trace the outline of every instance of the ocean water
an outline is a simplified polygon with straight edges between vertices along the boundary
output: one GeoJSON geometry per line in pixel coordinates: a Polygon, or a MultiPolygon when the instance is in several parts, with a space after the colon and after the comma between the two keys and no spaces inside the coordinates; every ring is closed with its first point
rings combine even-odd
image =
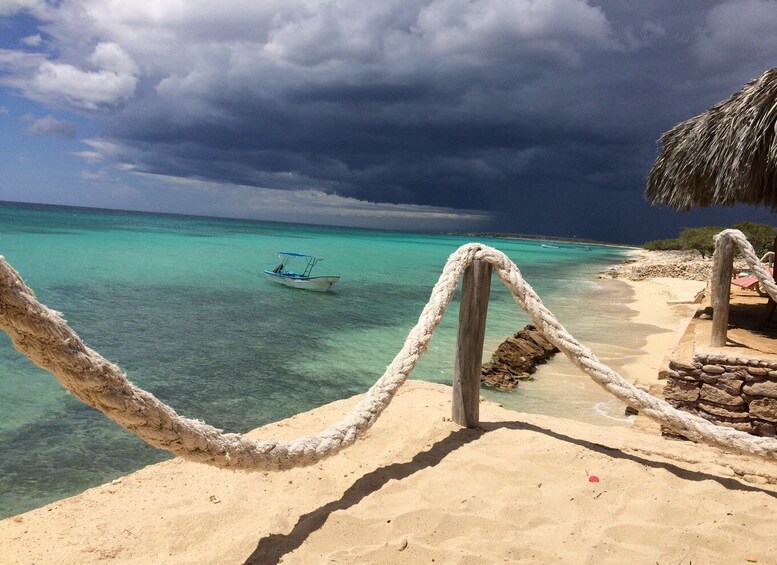
{"type": "MultiPolygon", "coordinates": [[[[0,203],[0,251],[46,305],[61,312],[85,343],[121,367],[132,381],[183,414],[238,433],[366,390],[385,370],[419,315],[450,253],[473,238],[451,235],[416,234],[0,203]],[[315,274],[339,274],[342,278],[330,294],[294,290],[263,280],[261,270],[275,265],[275,251],[305,252],[324,257],[315,274]]],[[[0,331],[0,519],[74,494],[171,456],[153,448],[68,394],[53,378],[15,350],[6,335],[0,331]]],[[[507,253],[546,303],[572,333],[610,361],[627,357],[645,336],[628,325],[622,309],[629,295],[615,296],[595,281],[595,274],[624,258],[622,248],[555,243],[559,248],[541,247],[541,241],[477,238],[507,253]]],[[[564,374],[557,383],[544,376],[540,386],[529,383],[516,393],[483,393],[517,410],[571,417],[603,424],[626,424],[619,405],[582,375],[564,374]]],[[[453,303],[411,378],[451,383],[458,307],[453,303]]],[[[485,355],[529,321],[495,277],[489,306],[485,355]]]]}

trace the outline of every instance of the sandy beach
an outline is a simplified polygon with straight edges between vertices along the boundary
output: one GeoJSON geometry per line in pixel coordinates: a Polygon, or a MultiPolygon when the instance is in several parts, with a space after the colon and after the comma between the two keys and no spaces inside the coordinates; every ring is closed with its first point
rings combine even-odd
{"type": "MultiPolygon", "coordinates": [[[[0,522],[0,561],[4,563],[450,563],[643,563],[648,564],[777,563],[777,464],[682,441],[667,440],[639,419],[634,427],[602,427],[569,420],[512,412],[493,402],[481,401],[479,429],[461,429],[450,421],[451,388],[410,380],[365,438],[338,455],[314,466],[280,473],[236,473],[176,459],[155,465],[84,493],[0,522]]],[[[695,309],[688,302],[705,284],[667,276],[627,283],[634,293],[628,312],[633,322],[656,327],[644,344],[618,368],[627,379],[649,390],[658,386],[657,373],[680,327],[695,309]]],[[[318,432],[347,412],[357,400],[352,397],[252,431],[250,438],[289,438],[318,432]]]]}

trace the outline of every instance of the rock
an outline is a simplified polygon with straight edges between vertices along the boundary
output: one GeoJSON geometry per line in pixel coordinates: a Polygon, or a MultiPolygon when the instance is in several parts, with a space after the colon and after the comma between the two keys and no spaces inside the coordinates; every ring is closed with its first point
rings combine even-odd
{"type": "Polygon", "coordinates": [[[761,382],[753,382],[744,386],[742,391],[749,395],[770,397],[777,398],[777,382],[769,381],[765,381],[761,382]]]}
{"type": "Polygon", "coordinates": [[[756,434],[761,436],[768,437],[773,437],[777,436],[777,426],[772,423],[761,421],[755,421],[753,425],[754,425],[754,430],[756,434]]]}
{"type": "Polygon", "coordinates": [[[661,425],[661,432],[662,436],[670,439],[683,440],[687,440],[687,438],[678,433],[671,428],[661,425]]]}
{"type": "Polygon", "coordinates": [[[700,391],[700,387],[698,383],[672,379],[669,379],[664,389],[663,394],[666,399],[676,400],[690,402],[696,401],[699,397],[700,391]]]}
{"type": "Polygon", "coordinates": [[[700,394],[700,398],[717,404],[732,406],[742,405],[746,402],[738,395],[730,394],[730,393],[717,387],[706,384],[703,383],[700,394]]]}
{"type": "Polygon", "coordinates": [[[725,406],[707,402],[701,401],[697,405],[698,409],[707,414],[740,420],[747,418],[748,414],[747,408],[743,405],[739,406],[725,406]]]}
{"type": "Polygon", "coordinates": [[[677,371],[688,372],[696,371],[697,367],[693,364],[684,362],[676,360],[670,360],[669,367],[677,371]]]}
{"type": "Polygon", "coordinates": [[[746,379],[748,375],[745,371],[739,372],[731,371],[727,371],[721,374],[711,375],[703,375],[699,377],[703,382],[712,383],[726,381],[739,381],[739,387],[746,379]]]}
{"type": "Polygon", "coordinates": [[[750,402],[749,407],[750,416],[771,422],[777,423],[777,399],[771,398],[760,398],[750,402]]]}
{"type": "Polygon", "coordinates": [[[700,410],[699,415],[703,418],[718,425],[727,426],[746,433],[752,433],[754,430],[753,424],[746,419],[733,418],[729,418],[710,414],[700,410]]]}
{"type": "Polygon", "coordinates": [[[740,379],[730,378],[723,378],[723,375],[720,375],[720,378],[714,379],[712,377],[702,378],[703,382],[711,386],[715,387],[732,395],[739,395],[742,391],[744,381],[740,379]]]}
{"type": "MultiPolygon", "coordinates": [[[[711,257],[702,258],[697,251],[665,250],[663,251],[652,251],[640,255],[638,259],[630,259],[613,268],[607,269],[606,274],[613,278],[625,278],[633,280],[642,280],[647,278],[664,277],[679,278],[700,281],[709,281],[712,268],[712,261],[711,257]]],[[[743,258],[736,258],[734,267],[739,268],[746,268],[747,266],[743,258]]]]}
{"type": "Polygon", "coordinates": [[[667,378],[673,378],[676,380],[690,381],[698,383],[705,377],[702,373],[700,369],[695,369],[691,371],[674,371],[670,369],[666,374],[667,378]]]}
{"type": "Polygon", "coordinates": [[[483,365],[481,369],[481,382],[484,386],[501,390],[514,390],[521,380],[531,380],[537,365],[545,362],[559,350],[550,343],[543,333],[538,330],[532,325],[527,325],[524,329],[503,341],[494,353],[490,362],[483,365]]]}
{"type": "Polygon", "coordinates": [[[695,415],[699,415],[699,413],[695,402],[686,402],[667,398],[666,401],[667,403],[676,408],[695,415]]]}

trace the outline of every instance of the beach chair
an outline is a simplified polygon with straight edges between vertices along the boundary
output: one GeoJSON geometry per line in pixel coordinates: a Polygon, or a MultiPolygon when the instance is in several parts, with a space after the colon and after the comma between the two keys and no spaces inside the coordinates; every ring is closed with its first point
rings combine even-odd
{"type": "MultiPolygon", "coordinates": [[[[760,286],[759,279],[753,274],[749,275],[741,276],[731,280],[731,284],[747,290],[759,292],[758,293],[763,296],[767,296],[767,295],[760,286]]],[[[767,266],[767,270],[773,275],[773,269],[767,266]]]]}
{"type": "MultiPolygon", "coordinates": [[[[731,280],[731,284],[747,290],[758,292],[758,294],[765,297],[769,295],[761,285],[754,273],[741,276],[737,276],[731,280]]],[[[773,245],[773,251],[766,254],[762,257],[761,261],[767,260],[771,262],[770,266],[764,265],[768,273],[774,278],[775,257],[777,259],[777,237],[775,237],[773,245]]],[[[769,296],[760,324],[765,326],[771,319],[777,307],[777,303],[769,296]]]]}
{"type": "MultiPolygon", "coordinates": [[[[747,275],[737,276],[741,273],[735,271],[731,284],[747,290],[758,292],[762,296],[769,296],[761,286],[756,276],[748,271],[747,275]]],[[[760,259],[761,263],[769,262],[769,265],[763,265],[773,278],[774,276],[774,262],[777,251],[777,237],[775,237],[773,244],[773,251],[767,253],[760,259]]],[[[774,307],[771,298],[768,305],[773,313],[774,307]]]]}

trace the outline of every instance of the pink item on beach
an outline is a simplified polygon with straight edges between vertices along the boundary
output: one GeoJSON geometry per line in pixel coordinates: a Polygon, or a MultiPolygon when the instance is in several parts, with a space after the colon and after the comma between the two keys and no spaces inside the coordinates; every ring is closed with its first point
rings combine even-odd
{"type": "Polygon", "coordinates": [[[589,482],[596,483],[600,482],[600,480],[597,476],[593,475],[590,475],[589,478],[589,482]]]}
{"type": "Polygon", "coordinates": [[[744,289],[755,290],[754,286],[758,283],[758,279],[756,275],[749,275],[747,276],[739,277],[731,281],[731,284],[738,286],[744,289]]]}
{"type": "MultiPolygon", "coordinates": [[[[758,279],[756,275],[752,274],[735,278],[731,282],[731,284],[735,285],[747,290],[759,291],[759,283],[758,279]]],[[[765,267],[769,273],[773,275],[773,268],[769,267],[765,267]]]]}

